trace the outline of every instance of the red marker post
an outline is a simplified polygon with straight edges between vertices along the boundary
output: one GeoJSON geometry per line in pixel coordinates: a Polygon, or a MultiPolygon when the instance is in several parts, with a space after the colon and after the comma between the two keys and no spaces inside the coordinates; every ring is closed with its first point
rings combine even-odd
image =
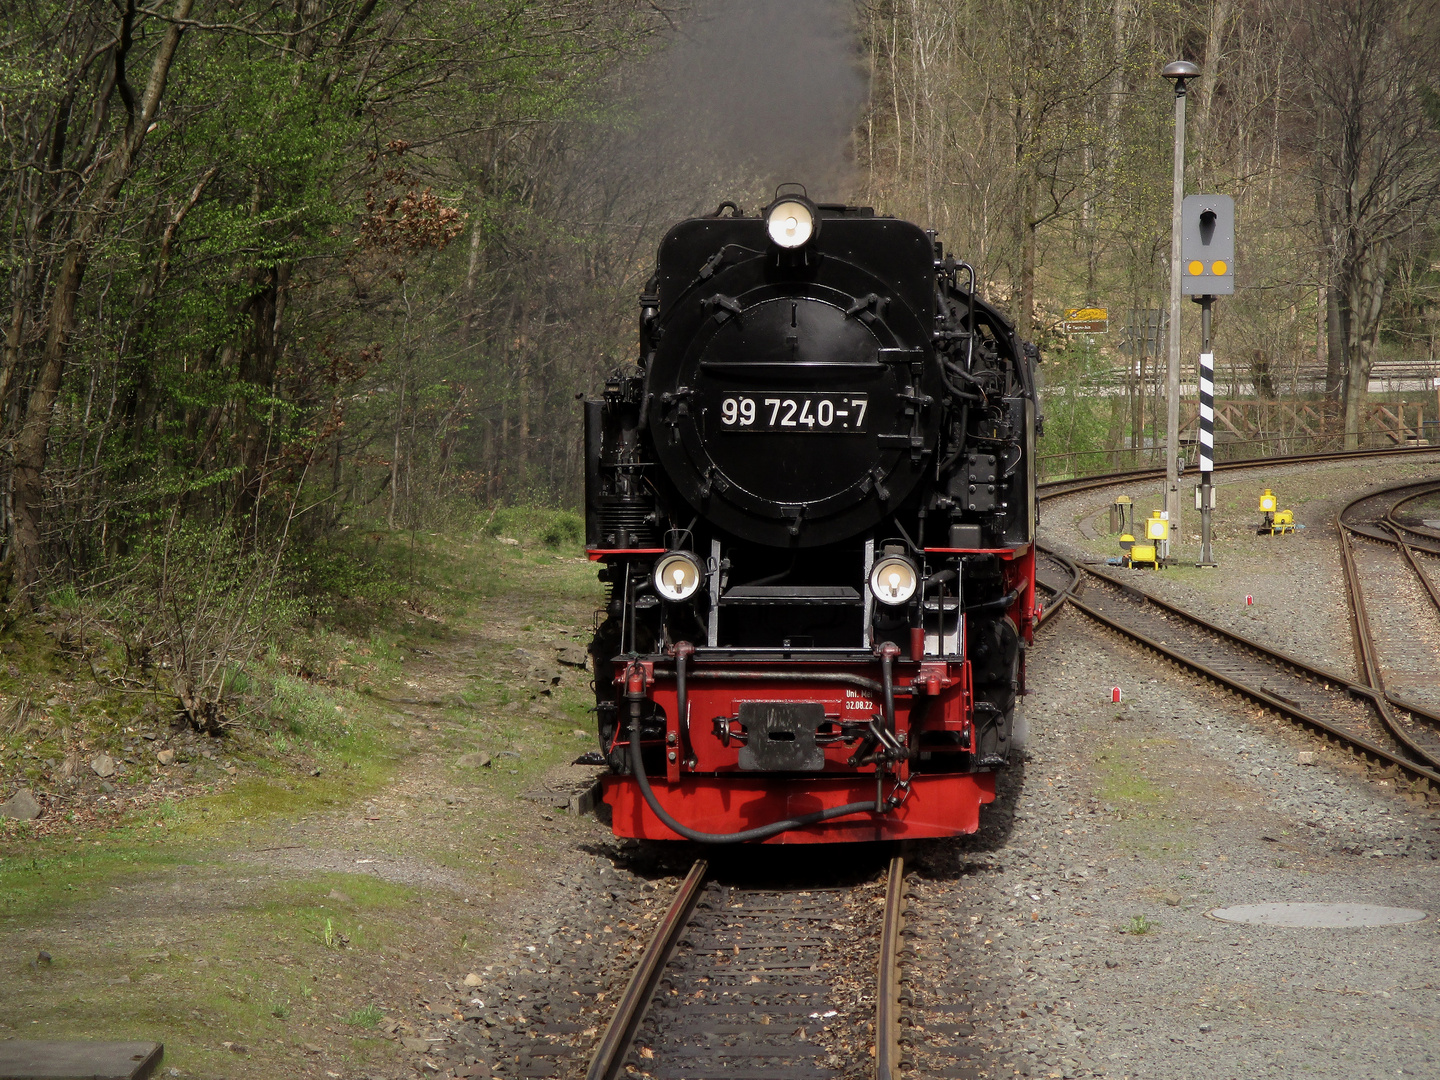
{"type": "Polygon", "coordinates": [[[1245,597],[1245,606],[1253,606],[1254,601],[1253,599],[1253,595],[1247,594],[1245,597]]]}
{"type": "Polygon", "coordinates": [[[1121,703],[1122,699],[1122,692],[1120,687],[1117,686],[1112,688],[1112,703],[1121,703]]]}

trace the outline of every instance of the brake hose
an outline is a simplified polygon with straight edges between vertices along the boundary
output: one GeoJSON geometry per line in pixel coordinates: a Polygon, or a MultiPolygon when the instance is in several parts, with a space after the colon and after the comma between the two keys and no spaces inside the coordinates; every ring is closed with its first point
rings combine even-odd
{"type": "Polygon", "coordinates": [[[692,829],[680,823],[661,806],[654,794],[644,769],[640,744],[640,718],[632,713],[630,728],[630,756],[633,774],[649,807],[666,826],[679,835],[694,842],[712,844],[738,843],[766,839],[784,832],[832,819],[858,813],[883,813],[883,806],[872,801],[847,804],[774,822],[768,825],[728,834],[709,833],[692,829]]]}

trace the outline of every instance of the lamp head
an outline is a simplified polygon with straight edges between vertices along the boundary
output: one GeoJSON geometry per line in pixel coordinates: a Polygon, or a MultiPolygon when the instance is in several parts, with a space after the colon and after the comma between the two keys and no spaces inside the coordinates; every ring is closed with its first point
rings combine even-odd
{"type": "Polygon", "coordinates": [[[762,211],[771,240],[781,249],[798,249],[810,241],[819,230],[820,225],[817,206],[808,199],[802,184],[782,184],[777,188],[775,200],[762,211]],[[781,189],[788,186],[800,188],[800,194],[781,194],[781,189]]]}
{"type": "Polygon", "coordinates": [[[1201,72],[1198,66],[1191,62],[1183,60],[1176,60],[1165,65],[1161,72],[1162,77],[1179,81],[1200,76],[1201,72]]]}

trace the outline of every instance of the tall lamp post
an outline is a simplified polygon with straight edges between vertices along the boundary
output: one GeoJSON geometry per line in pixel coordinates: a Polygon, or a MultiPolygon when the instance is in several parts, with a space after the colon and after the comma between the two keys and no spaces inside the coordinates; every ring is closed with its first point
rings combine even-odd
{"type": "Polygon", "coordinates": [[[1201,74],[1200,69],[1190,61],[1178,60],[1168,63],[1160,74],[1174,83],[1175,114],[1171,268],[1170,273],[1170,307],[1168,345],[1166,467],[1165,507],[1168,513],[1170,540],[1179,541],[1180,510],[1178,461],[1181,293],[1182,284],[1181,271],[1182,207],[1184,184],[1185,105],[1188,80],[1201,74]]]}

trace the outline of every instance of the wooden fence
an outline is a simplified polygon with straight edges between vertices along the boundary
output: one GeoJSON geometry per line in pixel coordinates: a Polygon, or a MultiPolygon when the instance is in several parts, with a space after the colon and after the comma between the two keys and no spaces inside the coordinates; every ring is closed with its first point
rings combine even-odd
{"type": "MultiPolygon", "coordinates": [[[[1253,400],[1217,403],[1215,411],[1215,457],[1216,461],[1336,451],[1344,448],[1343,408],[1332,401],[1304,402],[1253,400]]],[[[1371,403],[1365,409],[1360,434],[1360,446],[1371,447],[1440,443],[1440,402],[1435,401],[1371,403]]],[[[1163,441],[1156,445],[1039,455],[1038,464],[1041,481],[1127,469],[1163,466],[1166,455],[1163,441]]],[[[1193,399],[1181,401],[1180,451],[1187,468],[1195,466],[1199,403],[1193,399]]]]}

